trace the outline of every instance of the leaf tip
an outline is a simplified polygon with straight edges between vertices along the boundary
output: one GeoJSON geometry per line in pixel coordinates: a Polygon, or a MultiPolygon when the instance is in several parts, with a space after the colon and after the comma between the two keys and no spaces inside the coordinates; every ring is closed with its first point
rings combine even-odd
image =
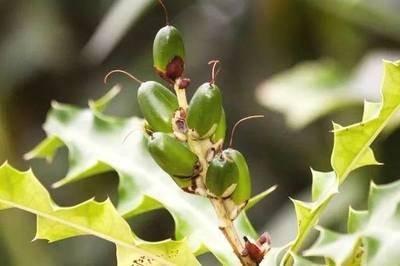
{"type": "Polygon", "coordinates": [[[51,185],[51,188],[55,189],[59,188],[67,183],[63,180],[65,179],[61,179],[61,180],[56,182],[51,185]]]}

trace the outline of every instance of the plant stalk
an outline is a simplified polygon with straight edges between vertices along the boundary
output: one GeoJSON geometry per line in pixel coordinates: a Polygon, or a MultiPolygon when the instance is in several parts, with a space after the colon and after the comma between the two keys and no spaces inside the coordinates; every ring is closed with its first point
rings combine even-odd
{"type": "Polygon", "coordinates": [[[174,89],[177,96],[179,106],[182,108],[186,111],[188,107],[188,104],[186,94],[186,89],[182,88],[181,89],[177,83],[174,84],[174,89]]]}
{"type": "MultiPolygon", "coordinates": [[[[229,243],[237,257],[243,266],[254,266],[258,265],[247,255],[243,257],[242,253],[244,246],[232,220],[231,221],[229,213],[225,207],[223,200],[220,198],[208,197],[214,209],[219,221],[219,228],[229,243]]],[[[213,143],[209,139],[201,140],[194,139],[189,132],[187,135],[188,144],[191,150],[198,156],[202,171],[197,178],[201,181],[201,187],[202,189],[206,188],[205,183],[205,179],[208,167],[207,156],[208,151],[213,147],[213,143]]],[[[185,89],[178,87],[180,86],[175,82],[174,87],[178,100],[179,106],[186,111],[188,107],[185,89]]],[[[204,193],[197,193],[203,196],[204,193]]]]}

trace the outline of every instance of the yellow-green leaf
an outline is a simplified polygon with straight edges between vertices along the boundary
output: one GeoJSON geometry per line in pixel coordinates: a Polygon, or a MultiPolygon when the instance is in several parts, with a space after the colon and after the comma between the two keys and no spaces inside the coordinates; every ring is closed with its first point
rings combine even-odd
{"type": "Polygon", "coordinates": [[[175,263],[184,261],[186,265],[196,265],[198,264],[195,258],[191,253],[185,241],[178,242],[169,240],[162,242],[149,243],[141,240],[134,235],[126,221],[122,218],[109,200],[102,202],[97,202],[93,200],[89,200],[75,206],[69,207],[59,207],[51,199],[49,194],[36,178],[31,170],[24,172],[18,171],[6,163],[0,167],[0,204],[5,207],[10,208],[17,208],[31,213],[37,215],[37,231],[34,239],[45,239],[52,242],[71,237],[82,235],[92,235],[114,243],[118,251],[118,265],[123,266],[129,266],[133,264],[132,258],[136,258],[140,257],[152,261],[157,265],[172,265],[175,263]]]}
{"type": "Polygon", "coordinates": [[[397,265],[400,260],[400,253],[397,251],[400,244],[400,218],[399,214],[400,204],[400,180],[391,184],[378,186],[371,183],[371,187],[368,204],[369,206],[369,211],[355,211],[350,208],[348,226],[349,234],[342,234],[331,231],[327,229],[320,228],[320,235],[316,243],[304,253],[308,256],[320,256],[328,258],[335,262],[336,265],[358,265],[362,261],[364,265],[374,266],[387,265],[397,265]]]}
{"type": "MultiPolygon", "coordinates": [[[[300,248],[309,231],[318,223],[319,216],[329,203],[331,199],[338,191],[340,184],[344,182],[351,171],[363,166],[380,164],[375,158],[373,151],[370,146],[389,121],[400,107],[400,62],[384,62],[385,74],[381,90],[382,96],[382,103],[374,103],[366,102],[364,109],[364,113],[362,122],[344,127],[335,123],[333,124],[334,142],[331,158],[331,163],[334,171],[326,173],[313,171],[312,198],[312,202],[305,202],[294,200],[296,214],[298,225],[298,231],[295,239],[289,248],[283,260],[284,265],[293,265],[293,259],[292,254],[296,254],[300,248]]],[[[353,221],[360,221],[359,217],[354,213],[353,221]]],[[[339,239],[340,236],[327,233],[327,235],[339,239]]],[[[357,245],[357,238],[353,244],[357,245]]],[[[344,263],[344,260],[337,259],[344,263]]]]}
{"type": "MultiPolygon", "coordinates": [[[[342,128],[334,130],[334,143],[331,160],[332,166],[341,184],[351,171],[361,166],[369,164],[377,164],[370,146],[375,139],[398,109],[400,106],[400,91],[399,87],[400,81],[400,62],[384,62],[385,69],[382,87],[382,102],[380,106],[379,114],[374,118],[342,128]]],[[[366,110],[371,108],[365,108],[366,110]]]]}

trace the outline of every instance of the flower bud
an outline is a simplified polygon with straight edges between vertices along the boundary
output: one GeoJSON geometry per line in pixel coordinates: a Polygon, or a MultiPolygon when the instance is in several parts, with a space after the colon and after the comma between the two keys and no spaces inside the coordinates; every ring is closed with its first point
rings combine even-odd
{"type": "Polygon", "coordinates": [[[157,73],[163,78],[168,81],[172,82],[176,79],[182,76],[184,69],[184,64],[185,52],[183,40],[181,34],[174,26],[168,25],[159,30],[154,40],[153,47],[153,56],[154,66],[157,73]]]}
{"type": "Polygon", "coordinates": [[[171,121],[174,113],[178,108],[178,102],[176,96],[168,89],[159,83],[152,81],[148,81],[143,83],[139,86],[137,97],[139,106],[142,113],[147,122],[152,130],[157,131],[169,133],[172,132],[172,123],[171,121]]]}
{"type": "Polygon", "coordinates": [[[205,184],[207,188],[211,194],[216,196],[225,198],[230,196],[235,189],[237,185],[238,177],[238,169],[234,161],[226,154],[223,151],[221,154],[216,156],[210,163],[207,171],[205,184]]]}
{"type": "Polygon", "coordinates": [[[149,151],[152,157],[161,168],[170,175],[177,178],[189,178],[195,176],[198,172],[198,159],[196,155],[190,151],[186,144],[178,140],[174,137],[165,133],[157,132],[150,136],[148,143],[149,151]]]}
{"type": "Polygon", "coordinates": [[[250,174],[246,160],[242,154],[238,151],[232,148],[228,148],[222,152],[224,153],[233,160],[238,170],[238,177],[237,184],[236,188],[230,197],[235,204],[239,205],[245,202],[250,199],[251,195],[251,178],[250,174]]]}
{"type": "Polygon", "coordinates": [[[245,243],[245,248],[242,254],[243,255],[247,256],[247,255],[255,262],[256,262],[258,266],[262,261],[264,258],[266,252],[265,248],[261,247],[256,244],[252,243],[246,236],[244,238],[243,236],[245,243]]]}
{"type": "Polygon", "coordinates": [[[187,123],[189,128],[195,130],[195,136],[199,138],[205,138],[211,136],[215,132],[219,122],[221,118],[222,106],[222,98],[221,93],[219,89],[215,84],[209,83],[205,83],[199,87],[193,96],[190,102],[188,110],[187,119],[187,123]]]}

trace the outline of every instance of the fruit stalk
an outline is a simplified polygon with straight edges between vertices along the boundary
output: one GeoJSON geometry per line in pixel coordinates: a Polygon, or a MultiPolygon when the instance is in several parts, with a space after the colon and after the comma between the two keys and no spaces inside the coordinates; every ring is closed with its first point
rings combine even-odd
{"type": "Polygon", "coordinates": [[[188,107],[188,104],[186,94],[186,89],[180,87],[178,82],[175,82],[174,87],[175,92],[177,97],[179,106],[184,110],[186,111],[188,107]]]}
{"type": "MultiPolygon", "coordinates": [[[[248,256],[243,256],[242,253],[244,249],[244,245],[241,240],[237,231],[232,221],[229,216],[229,213],[225,207],[223,200],[220,198],[208,197],[210,201],[213,206],[219,221],[219,228],[229,243],[238,259],[239,259],[242,265],[247,266],[253,266],[258,265],[248,256]]],[[[196,154],[199,159],[202,171],[201,171],[197,180],[200,180],[201,188],[205,188],[205,181],[208,168],[207,156],[208,151],[213,147],[213,143],[208,139],[199,140],[197,139],[192,139],[189,135],[188,140],[188,144],[192,152],[196,154]]],[[[185,108],[187,111],[187,101],[185,91],[185,89],[180,88],[176,82],[174,88],[178,98],[178,102],[181,108],[185,108]]]]}

